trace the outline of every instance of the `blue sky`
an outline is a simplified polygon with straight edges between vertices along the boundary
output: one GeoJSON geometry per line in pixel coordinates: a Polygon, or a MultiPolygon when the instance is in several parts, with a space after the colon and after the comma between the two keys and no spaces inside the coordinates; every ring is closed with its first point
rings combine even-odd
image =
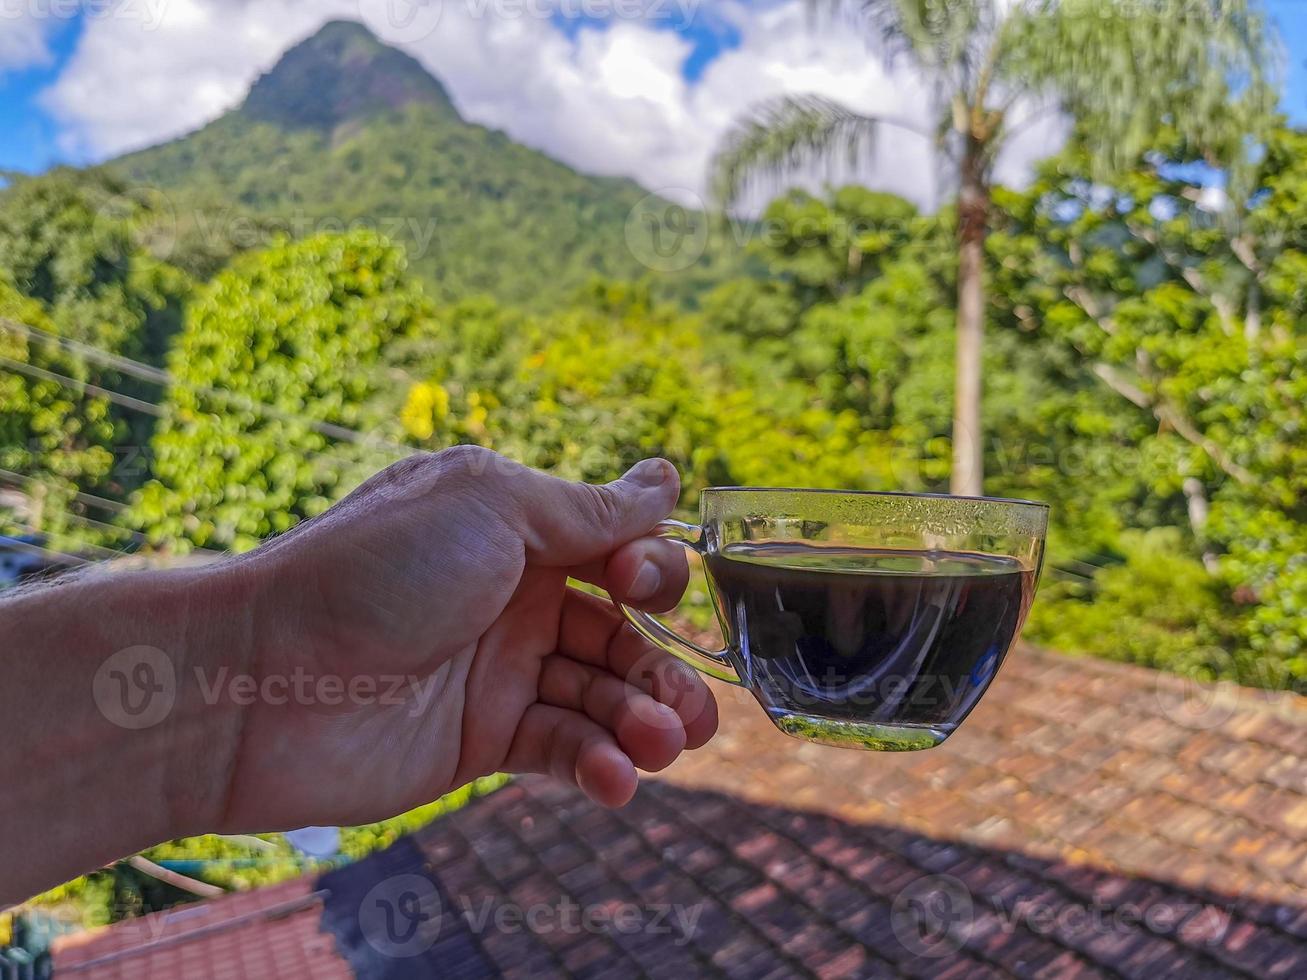
{"type": "MultiPolygon", "coordinates": [[[[31,172],[41,170],[56,162],[83,163],[101,154],[68,138],[65,120],[58,119],[41,103],[40,94],[61,79],[88,28],[81,16],[57,22],[45,41],[50,55],[46,64],[6,72],[0,65],[0,169],[14,169],[31,172]]],[[[680,17],[648,25],[655,31],[673,32],[685,45],[677,54],[681,78],[693,86],[708,67],[741,44],[741,30],[729,20],[712,15],[712,8],[700,8],[687,27],[680,17]]],[[[1307,5],[1301,0],[1268,0],[1267,6],[1278,25],[1287,50],[1287,84],[1282,107],[1296,122],[1307,123],[1307,5]]],[[[552,29],[570,38],[609,28],[605,23],[582,19],[566,20],[555,16],[552,29]]],[[[0,33],[11,29],[12,21],[0,18],[0,33]]],[[[147,43],[163,43],[162,38],[146,35],[147,43]]]]}
{"type": "Polygon", "coordinates": [[[1300,0],[1269,0],[1267,6],[1278,27],[1286,48],[1288,61],[1286,87],[1282,102],[1282,106],[1291,119],[1300,124],[1307,122],[1307,6],[1300,0]]]}
{"type": "MultiPolygon", "coordinates": [[[[39,95],[60,78],[83,35],[84,16],[54,22],[56,28],[46,37],[51,59],[46,64],[7,72],[0,63],[0,170],[41,171],[56,163],[86,163],[85,154],[70,153],[59,144],[60,125],[41,104],[39,95]]],[[[739,31],[729,22],[708,16],[695,16],[686,24],[675,18],[653,22],[654,29],[674,32],[691,45],[681,67],[683,77],[690,82],[696,81],[710,62],[739,43],[739,31]]],[[[556,14],[552,23],[561,35],[572,38],[584,30],[603,30],[608,26],[605,21],[584,17],[566,17],[556,14]]],[[[0,17],[0,31],[6,22],[0,17]]]]}
{"type": "MultiPolygon", "coordinates": [[[[701,76],[705,67],[724,51],[734,49],[740,43],[740,33],[733,25],[720,19],[700,16],[691,19],[688,25],[674,21],[654,22],[658,29],[674,32],[692,44],[691,52],[682,65],[683,76],[692,83],[701,76]]],[[[553,19],[554,26],[568,37],[575,37],[580,31],[590,29],[602,30],[608,25],[604,20],[586,17],[570,17],[555,15],[553,19]]]]}
{"type": "MultiPolygon", "coordinates": [[[[58,126],[36,103],[37,94],[55,81],[73,49],[81,30],[80,18],[59,25],[49,42],[53,61],[48,65],[7,72],[0,68],[0,169],[16,169],[26,171],[42,169],[61,158],[56,143],[58,126]]],[[[7,28],[0,21],[0,31],[7,28]]]]}

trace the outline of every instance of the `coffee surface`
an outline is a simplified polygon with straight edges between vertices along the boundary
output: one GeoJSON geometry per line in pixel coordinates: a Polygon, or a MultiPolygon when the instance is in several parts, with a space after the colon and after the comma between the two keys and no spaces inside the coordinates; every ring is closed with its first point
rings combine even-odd
{"type": "Polygon", "coordinates": [[[738,671],[753,682],[768,711],[847,722],[955,727],[978,700],[1013,642],[1032,598],[1035,573],[1014,559],[969,553],[824,547],[803,543],[742,543],[731,544],[706,559],[715,597],[730,628],[738,671]]]}

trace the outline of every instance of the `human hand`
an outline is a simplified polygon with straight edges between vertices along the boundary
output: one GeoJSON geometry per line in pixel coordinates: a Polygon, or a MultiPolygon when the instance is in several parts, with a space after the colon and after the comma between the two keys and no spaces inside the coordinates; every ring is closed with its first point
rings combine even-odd
{"type": "Polygon", "coordinates": [[[569,576],[603,587],[615,598],[655,612],[673,607],[689,580],[682,548],[645,534],[672,511],[680,484],[671,464],[648,459],[606,487],[569,483],[526,468],[478,447],[460,447],[437,454],[411,457],[381,472],[324,514],[228,567],[252,599],[250,672],[264,691],[268,678],[305,681],[315,696],[254,700],[243,710],[216,829],[232,832],[318,824],[356,824],[389,817],[491,772],[541,772],[574,784],[603,806],[622,805],[635,793],[638,768],[655,772],[712,737],[717,725],[716,703],[698,673],[641,639],[609,601],[566,586],[569,576]],[[345,697],[322,697],[324,678],[345,697]]]}

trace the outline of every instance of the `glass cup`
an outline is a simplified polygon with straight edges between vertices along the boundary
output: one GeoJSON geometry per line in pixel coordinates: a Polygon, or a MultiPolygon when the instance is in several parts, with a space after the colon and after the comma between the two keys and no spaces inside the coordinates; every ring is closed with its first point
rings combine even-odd
{"type": "Polygon", "coordinates": [[[1049,507],[1030,501],[928,494],[722,487],[702,491],[699,526],[664,520],[656,531],[700,555],[726,646],[712,651],[676,633],[649,614],[623,606],[624,615],[648,640],[707,674],[748,688],[781,732],[820,743],[875,750],[907,750],[934,747],[950,736],[983,695],[1018,635],[1032,601],[1044,551],[1049,507]]]}

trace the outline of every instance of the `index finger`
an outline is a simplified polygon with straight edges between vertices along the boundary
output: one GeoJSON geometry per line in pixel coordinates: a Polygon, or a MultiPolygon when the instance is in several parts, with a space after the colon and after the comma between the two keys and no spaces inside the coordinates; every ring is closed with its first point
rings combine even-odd
{"type": "Polygon", "coordinates": [[[655,536],[637,539],[622,546],[604,559],[568,569],[571,577],[605,589],[614,600],[651,612],[665,612],[676,607],[689,582],[689,569],[684,547],[672,540],[655,536]]]}

